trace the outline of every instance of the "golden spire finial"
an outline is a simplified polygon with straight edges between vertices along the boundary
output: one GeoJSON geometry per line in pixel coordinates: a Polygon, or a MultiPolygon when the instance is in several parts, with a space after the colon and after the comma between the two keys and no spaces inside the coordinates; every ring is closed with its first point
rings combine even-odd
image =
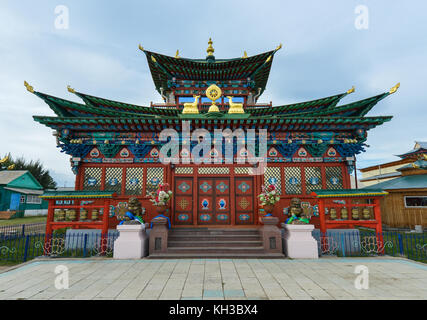
{"type": "Polygon", "coordinates": [[[277,51],[281,49],[282,48],[282,44],[280,42],[279,46],[275,49],[277,51]]]}
{"type": "Polygon", "coordinates": [[[34,90],[32,86],[27,83],[29,82],[24,81],[24,85],[29,92],[34,93],[34,90]]]}
{"type": "Polygon", "coordinates": [[[176,53],[175,58],[179,59],[180,58],[179,54],[179,50],[177,50],[176,53]]]}
{"type": "Polygon", "coordinates": [[[140,43],[138,46],[139,50],[144,51],[144,49],[140,43]]]}
{"type": "Polygon", "coordinates": [[[208,55],[209,56],[213,56],[214,51],[215,51],[212,45],[213,43],[211,38],[209,38],[207,51],[208,55]]]}
{"type": "Polygon", "coordinates": [[[245,51],[244,50],[244,54],[242,58],[245,58],[243,59],[248,58],[247,52],[245,51]]]}
{"type": "Polygon", "coordinates": [[[75,93],[75,90],[74,89],[70,87],[70,84],[69,86],[68,84],[67,89],[70,93],[75,93]]]}
{"type": "Polygon", "coordinates": [[[353,85],[352,88],[347,91],[347,94],[351,94],[351,93],[355,92],[355,88],[353,85]]]}
{"type": "Polygon", "coordinates": [[[400,83],[397,83],[395,86],[390,89],[389,93],[392,94],[396,92],[400,86],[400,83]]]}

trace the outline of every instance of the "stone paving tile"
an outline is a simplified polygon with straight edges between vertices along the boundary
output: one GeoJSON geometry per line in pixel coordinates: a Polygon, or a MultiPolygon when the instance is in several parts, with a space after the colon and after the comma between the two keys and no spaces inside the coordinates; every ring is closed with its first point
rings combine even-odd
{"type": "Polygon", "coordinates": [[[237,297],[245,297],[245,295],[244,291],[240,289],[234,290],[228,290],[224,289],[224,295],[226,298],[237,297]]]}
{"type": "Polygon", "coordinates": [[[427,299],[427,266],[422,264],[403,259],[359,258],[329,258],[316,260],[298,260],[224,259],[126,260],[99,259],[89,260],[40,260],[0,274],[0,299],[51,299],[55,300],[70,299],[91,299],[95,300],[108,299],[166,299],[170,300],[185,299],[221,300],[252,299],[305,299],[351,300],[366,299],[427,299]],[[53,270],[59,263],[69,268],[69,290],[56,290],[54,284],[56,275],[53,270]],[[369,290],[357,290],[354,286],[356,275],[353,270],[358,264],[366,265],[369,269],[369,290]]]}

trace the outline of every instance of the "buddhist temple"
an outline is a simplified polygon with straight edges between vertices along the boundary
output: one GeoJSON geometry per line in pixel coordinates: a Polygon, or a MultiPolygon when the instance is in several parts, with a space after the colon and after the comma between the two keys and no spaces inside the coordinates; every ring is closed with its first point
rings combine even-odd
{"type": "MultiPolygon", "coordinates": [[[[263,210],[257,198],[263,184],[274,185],[280,198],[272,214],[282,222],[286,220],[286,210],[292,198],[299,198],[304,205],[318,209],[314,191],[327,190],[332,195],[350,189],[350,174],[355,170],[355,156],[365,151],[369,130],[391,120],[392,116],[371,116],[367,115],[376,104],[396,91],[400,85],[372,97],[350,102],[348,96],[356,90],[350,85],[334,95],[296,103],[281,105],[261,102],[273,62],[282,46],[256,55],[225,59],[216,58],[213,42],[209,40],[206,57],[198,59],[186,58],[179,55],[171,56],[150,51],[140,45],[139,50],[145,57],[161,102],[145,106],[131,104],[94,96],[69,86],[68,92],[82,99],[80,103],[37,91],[27,82],[26,89],[45,102],[57,116],[34,116],[35,121],[53,130],[60,151],[70,155],[72,172],[76,175],[75,189],[83,198],[92,195],[91,204],[100,206],[102,215],[109,210],[109,218],[103,220],[103,228],[114,228],[117,224],[116,214],[119,207],[126,204],[130,197],[138,197],[145,211],[145,220],[149,222],[158,215],[148,197],[160,183],[167,182],[174,193],[169,210],[165,213],[170,219],[172,228],[187,227],[253,227],[259,226],[263,210]],[[212,149],[202,157],[209,158],[226,154],[225,144],[215,145],[214,130],[256,130],[255,138],[248,139],[243,147],[233,138],[232,161],[219,160],[209,164],[182,161],[164,164],[160,161],[161,149],[167,142],[159,138],[164,129],[175,129],[178,133],[179,157],[188,160],[200,141],[183,135],[185,123],[192,131],[203,128],[211,133],[212,149]],[[265,156],[266,167],[261,174],[254,174],[255,164],[238,160],[265,156]],[[255,153],[262,149],[259,133],[263,128],[267,133],[265,155],[251,154],[250,147],[254,147],[255,153]],[[108,207],[102,200],[108,198],[108,207]]],[[[66,203],[67,194],[45,199],[63,199],[55,205],[63,203],[79,205],[76,199],[66,203]]],[[[92,229],[93,225],[74,222],[72,226],[92,229]]],[[[319,214],[311,220],[319,228],[319,214]]]]}

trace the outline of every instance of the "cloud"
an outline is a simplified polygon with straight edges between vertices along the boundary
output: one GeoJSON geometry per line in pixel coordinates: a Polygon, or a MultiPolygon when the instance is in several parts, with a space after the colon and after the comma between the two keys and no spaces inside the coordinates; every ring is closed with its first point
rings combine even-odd
{"type": "Polygon", "coordinates": [[[250,56],[273,49],[281,42],[284,47],[275,56],[267,89],[258,102],[273,101],[274,105],[311,100],[343,92],[355,84],[357,92],[343,99],[342,104],[385,92],[399,80],[402,86],[397,93],[380,102],[368,115],[394,115],[393,121],[369,131],[367,152],[358,156],[358,167],[398,159],[393,155],[405,152],[412,148],[414,140],[427,140],[425,107],[427,103],[425,88],[427,69],[426,55],[427,43],[423,40],[427,31],[424,14],[427,4],[422,2],[405,4],[381,0],[367,3],[370,14],[369,30],[361,31],[354,28],[355,8],[359,1],[307,1],[303,3],[278,1],[219,1],[207,4],[196,1],[163,1],[150,2],[130,1],[126,2],[74,1],[68,5],[70,10],[70,30],[54,30],[54,11],[57,1],[50,0],[39,3],[26,1],[2,2],[0,12],[0,64],[0,153],[11,152],[15,155],[40,160],[50,169],[57,180],[70,186],[75,183],[69,164],[69,157],[57,150],[51,130],[33,121],[32,115],[54,115],[43,101],[27,92],[22,81],[27,80],[37,90],[79,102],[79,98],[65,90],[67,85],[86,93],[115,100],[143,105],[162,101],[154,87],[145,57],[137,48],[138,42],[150,50],[172,55],[179,49],[182,57],[196,58],[205,57],[208,37],[212,37],[217,58],[240,57],[245,49],[250,56]]]}

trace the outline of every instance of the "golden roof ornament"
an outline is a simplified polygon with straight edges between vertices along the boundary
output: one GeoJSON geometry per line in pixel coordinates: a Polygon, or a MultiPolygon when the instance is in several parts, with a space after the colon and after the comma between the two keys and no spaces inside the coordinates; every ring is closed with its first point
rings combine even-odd
{"type": "Polygon", "coordinates": [[[395,86],[390,89],[389,93],[392,94],[396,92],[400,86],[400,83],[397,83],[395,86]]]}
{"type": "Polygon", "coordinates": [[[347,94],[351,94],[351,93],[355,92],[355,88],[353,85],[352,88],[347,91],[347,94]]]}
{"type": "Polygon", "coordinates": [[[244,50],[244,54],[242,58],[244,59],[248,58],[247,52],[245,51],[244,50]]]}
{"type": "Polygon", "coordinates": [[[207,51],[208,55],[209,56],[213,56],[214,51],[215,51],[212,45],[213,43],[211,38],[209,38],[207,51]]]}
{"type": "Polygon", "coordinates": [[[6,157],[0,160],[0,164],[6,163],[9,159],[9,158],[8,154],[6,157]]]}
{"type": "Polygon", "coordinates": [[[176,59],[179,59],[180,58],[179,54],[179,50],[177,50],[175,56],[176,59]]]}
{"type": "Polygon", "coordinates": [[[219,112],[219,110],[215,102],[217,100],[221,97],[222,93],[221,89],[216,85],[215,84],[211,84],[206,90],[206,97],[212,101],[212,105],[210,107],[208,111],[208,113],[213,112],[219,112]]]}
{"type": "Polygon", "coordinates": [[[154,56],[151,55],[151,59],[155,64],[157,62],[154,56]]]}
{"type": "Polygon", "coordinates": [[[34,90],[32,86],[27,83],[29,82],[24,81],[24,85],[29,92],[34,93],[34,90]]]}
{"type": "Polygon", "coordinates": [[[266,59],[265,63],[267,63],[271,61],[272,57],[272,55],[271,55],[266,59]]]}
{"type": "Polygon", "coordinates": [[[194,99],[195,99],[194,102],[190,103],[184,103],[184,108],[182,112],[182,114],[199,114],[198,105],[198,99],[201,97],[198,95],[193,95],[194,99]]]}
{"type": "Polygon", "coordinates": [[[233,103],[232,101],[233,97],[231,96],[227,96],[229,103],[230,108],[229,109],[228,113],[231,114],[243,114],[245,113],[243,108],[243,104],[241,103],[233,103]]]}
{"type": "Polygon", "coordinates": [[[144,49],[140,43],[138,46],[139,50],[144,51],[144,49]]]}
{"type": "Polygon", "coordinates": [[[70,93],[75,93],[75,90],[74,89],[70,87],[70,84],[69,86],[68,84],[67,89],[70,93]]]}
{"type": "Polygon", "coordinates": [[[282,48],[282,44],[280,42],[279,46],[275,49],[277,51],[281,49],[282,48]]]}

